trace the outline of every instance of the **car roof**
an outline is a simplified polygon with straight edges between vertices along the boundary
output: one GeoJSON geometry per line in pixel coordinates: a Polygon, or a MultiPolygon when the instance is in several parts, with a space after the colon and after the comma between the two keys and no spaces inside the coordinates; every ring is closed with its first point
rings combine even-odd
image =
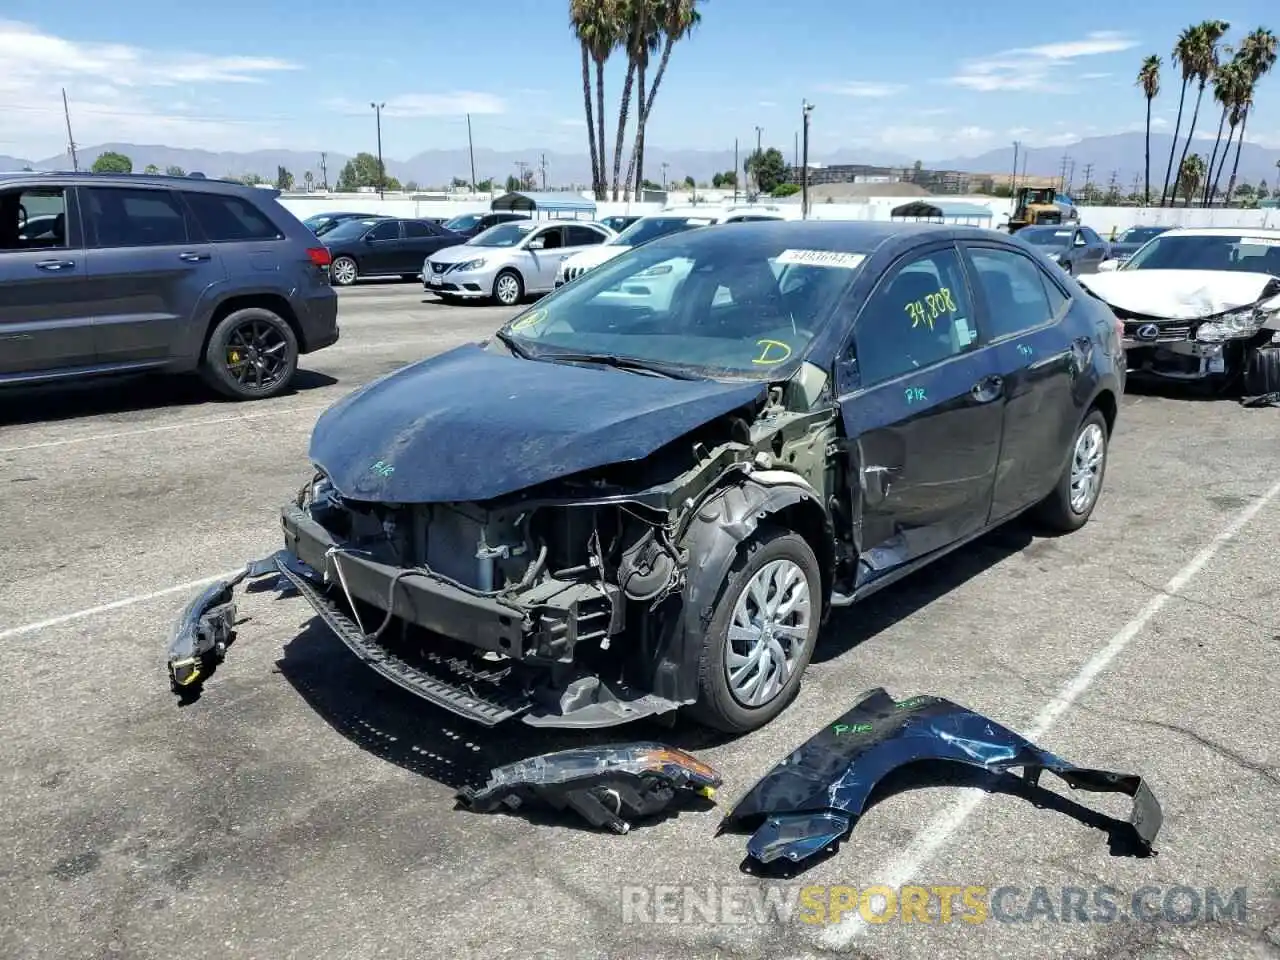
{"type": "Polygon", "coordinates": [[[1168,229],[1165,235],[1184,236],[1240,236],[1245,234],[1271,238],[1280,239],[1280,229],[1261,227],[1240,226],[1238,227],[1181,227],[1168,229]]]}
{"type": "Polygon", "coordinates": [[[46,181],[53,185],[72,185],[91,186],[109,183],[169,187],[167,188],[198,189],[202,192],[277,197],[281,192],[273,187],[252,186],[235,181],[208,178],[201,174],[188,174],[184,176],[172,176],[163,174],[117,173],[97,173],[81,171],[22,171],[0,173],[0,185],[29,181],[36,184],[46,181]]]}
{"type": "MultiPolygon", "coordinates": [[[[847,245],[869,253],[890,241],[909,247],[911,241],[980,239],[989,242],[994,241],[1013,247],[1017,244],[1008,234],[981,227],[916,221],[804,220],[781,220],[748,221],[725,226],[746,235],[753,233],[797,244],[815,245],[815,249],[831,249],[817,244],[847,245]]],[[[703,231],[692,231],[678,236],[691,237],[703,231]]]]}

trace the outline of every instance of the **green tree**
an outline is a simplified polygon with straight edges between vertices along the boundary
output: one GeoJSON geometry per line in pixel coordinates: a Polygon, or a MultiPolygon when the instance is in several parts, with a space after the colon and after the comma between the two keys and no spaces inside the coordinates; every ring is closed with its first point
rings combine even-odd
{"type": "MultiPolygon", "coordinates": [[[[345,164],[339,176],[337,186],[338,192],[354,192],[363,187],[379,187],[379,165],[376,156],[366,152],[361,152],[345,164]]],[[[385,189],[395,191],[401,190],[400,182],[393,177],[385,177],[385,189]]]]}
{"type": "Polygon", "coordinates": [[[492,178],[487,178],[478,182],[475,187],[478,192],[492,192],[494,186],[492,178]]]}
{"type": "Polygon", "coordinates": [[[716,188],[720,188],[724,185],[723,180],[723,175],[718,172],[713,175],[712,181],[712,186],[716,188]]]}
{"type": "Polygon", "coordinates": [[[589,139],[593,174],[593,191],[597,200],[606,200],[606,180],[604,67],[623,39],[618,13],[618,0],[570,0],[569,9],[571,26],[580,46],[584,107],[589,139]],[[595,70],[595,104],[593,109],[591,94],[591,66],[594,62],[595,70]]]}
{"type": "Polygon", "coordinates": [[[1202,198],[1203,204],[1207,206],[1218,191],[1218,183],[1236,127],[1240,119],[1240,101],[1247,76],[1240,56],[1238,53],[1232,60],[1217,67],[1213,76],[1213,98],[1221,107],[1220,121],[1213,150],[1210,155],[1202,198]],[[1230,124],[1226,149],[1222,153],[1222,163],[1216,163],[1221,146],[1223,130],[1229,120],[1230,124]]]}
{"type": "Polygon", "coordinates": [[[155,163],[146,165],[144,169],[144,174],[149,175],[157,175],[160,173],[160,169],[155,163]]]}
{"type": "Polygon", "coordinates": [[[777,148],[770,147],[764,149],[752,151],[744,165],[744,172],[753,177],[760,192],[771,193],[785,181],[787,166],[784,156],[777,148]]]}
{"type": "Polygon", "coordinates": [[[1240,99],[1241,114],[1240,129],[1233,166],[1226,193],[1229,199],[1236,182],[1246,123],[1253,104],[1253,95],[1259,80],[1273,69],[1277,61],[1277,37],[1269,29],[1257,28],[1249,34],[1241,44],[1240,51],[1246,74],[1240,99]]]}
{"type": "Polygon", "coordinates": [[[738,176],[737,172],[733,170],[722,172],[721,176],[723,185],[727,187],[733,187],[738,185],[738,176]]]}
{"type": "Polygon", "coordinates": [[[1242,198],[1253,198],[1256,194],[1256,189],[1250,184],[1246,182],[1241,182],[1236,189],[1236,194],[1242,198]]]}
{"type": "Polygon", "coordinates": [[[1270,195],[1267,184],[1265,180],[1261,180],[1256,191],[1256,195],[1259,200],[1266,200],[1270,195]]]}
{"type": "Polygon", "coordinates": [[[294,176],[285,166],[278,166],[276,177],[276,188],[282,192],[292,190],[295,183],[294,176]]]}
{"type": "Polygon", "coordinates": [[[691,176],[687,175],[682,182],[684,186],[692,190],[696,185],[695,179],[691,176]]]}
{"type": "Polygon", "coordinates": [[[663,186],[645,178],[641,184],[641,190],[648,191],[660,191],[664,190],[663,186]]]}
{"type": "Polygon", "coordinates": [[[311,170],[304,171],[303,179],[304,187],[307,192],[312,192],[314,185],[314,175],[311,170]]]}
{"type": "Polygon", "coordinates": [[[255,173],[249,173],[239,177],[240,181],[246,185],[255,186],[265,182],[264,178],[255,173]]]}
{"type": "Polygon", "coordinates": [[[1161,58],[1157,55],[1149,55],[1143,61],[1136,83],[1142,88],[1146,103],[1145,166],[1145,203],[1150,204],[1150,145],[1152,104],[1160,89],[1160,74],[1161,58]]]}
{"type": "Polygon", "coordinates": [[[469,182],[463,178],[454,177],[451,181],[452,188],[456,190],[464,189],[469,187],[469,182]]]}
{"type": "Polygon", "coordinates": [[[182,167],[175,165],[169,165],[165,171],[166,175],[176,177],[182,177],[186,176],[186,172],[182,167]]]}
{"type": "Polygon", "coordinates": [[[514,175],[508,175],[505,182],[505,188],[508,193],[517,192],[521,191],[521,184],[519,179],[514,175]]]}
{"type": "Polygon", "coordinates": [[[1189,206],[1192,198],[1202,181],[1205,171],[1204,160],[1197,153],[1187,157],[1183,162],[1179,174],[1178,185],[1184,197],[1184,206],[1189,206]]]}
{"type": "Polygon", "coordinates": [[[133,167],[131,159],[124,154],[113,151],[108,151],[99,155],[92,165],[92,173],[132,173],[133,167]]]}
{"type": "Polygon", "coordinates": [[[772,195],[777,198],[781,198],[795,195],[801,191],[801,185],[793,183],[782,183],[773,190],[772,195]]]}
{"type": "MultiPolygon", "coordinates": [[[[1184,90],[1189,80],[1197,81],[1197,95],[1189,128],[1179,164],[1179,181],[1182,182],[1182,173],[1191,141],[1194,135],[1205,87],[1219,66],[1218,43],[1229,28],[1229,23],[1221,20],[1206,20],[1192,28],[1188,36],[1188,44],[1182,51],[1184,78],[1184,90]],[[1190,64],[1190,75],[1187,79],[1187,60],[1190,64]]],[[[1175,134],[1174,150],[1178,144],[1175,134]]]]}

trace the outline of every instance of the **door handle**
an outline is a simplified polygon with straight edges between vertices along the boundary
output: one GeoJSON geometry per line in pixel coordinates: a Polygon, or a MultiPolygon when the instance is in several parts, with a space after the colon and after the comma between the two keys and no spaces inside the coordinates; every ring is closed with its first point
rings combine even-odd
{"type": "Polygon", "coordinates": [[[982,379],[971,388],[971,394],[979,403],[985,403],[996,399],[1003,394],[1003,378],[997,375],[992,375],[982,379]]]}
{"type": "Polygon", "coordinates": [[[208,261],[211,259],[211,255],[207,253],[189,252],[183,252],[179,254],[179,259],[183,261],[192,263],[208,261]]]}
{"type": "Polygon", "coordinates": [[[39,269],[47,271],[58,271],[76,266],[73,260],[54,260],[46,260],[37,262],[35,266],[39,269]]]}

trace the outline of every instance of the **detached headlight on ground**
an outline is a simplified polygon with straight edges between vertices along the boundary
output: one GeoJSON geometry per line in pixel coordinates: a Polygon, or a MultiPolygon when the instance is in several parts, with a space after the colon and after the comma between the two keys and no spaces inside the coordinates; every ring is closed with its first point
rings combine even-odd
{"type": "Polygon", "coordinates": [[[484,266],[485,262],[484,258],[479,258],[459,264],[455,269],[459,272],[466,272],[479,269],[484,266]]]}
{"type": "Polygon", "coordinates": [[[1248,337],[1256,333],[1262,325],[1275,314],[1271,311],[1264,311],[1260,307],[1253,306],[1229,312],[1200,326],[1196,336],[1197,340],[1204,342],[1219,342],[1224,340],[1248,337]]]}

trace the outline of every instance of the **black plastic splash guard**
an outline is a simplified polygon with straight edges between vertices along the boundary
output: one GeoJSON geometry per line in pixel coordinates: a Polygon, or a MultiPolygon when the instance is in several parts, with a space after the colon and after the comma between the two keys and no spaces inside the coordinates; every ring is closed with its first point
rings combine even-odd
{"type": "Polygon", "coordinates": [[[1074,789],[1130,795],[1133,801],[1129,822],[1142,849],[1149,850],[1162,824],[1162,812],[1156,797],[1140,776],[1079,767],[1047,752],[1011,730],[982,715],[944,699],[926,695],[895,701],[883,688],[866,693],[854,707],[779,763],[738,802],[722,821],[719,831],[756,829],[747,844],[748,858],[762,864],[780,861],[797,864],[815,856],[848,835],[876,785],[892,771],[918,761],[953,761],[1000,775],[1021,767],[1023,780],[1035,786],[1043,769],[1054,773],[1074,789]]]}

